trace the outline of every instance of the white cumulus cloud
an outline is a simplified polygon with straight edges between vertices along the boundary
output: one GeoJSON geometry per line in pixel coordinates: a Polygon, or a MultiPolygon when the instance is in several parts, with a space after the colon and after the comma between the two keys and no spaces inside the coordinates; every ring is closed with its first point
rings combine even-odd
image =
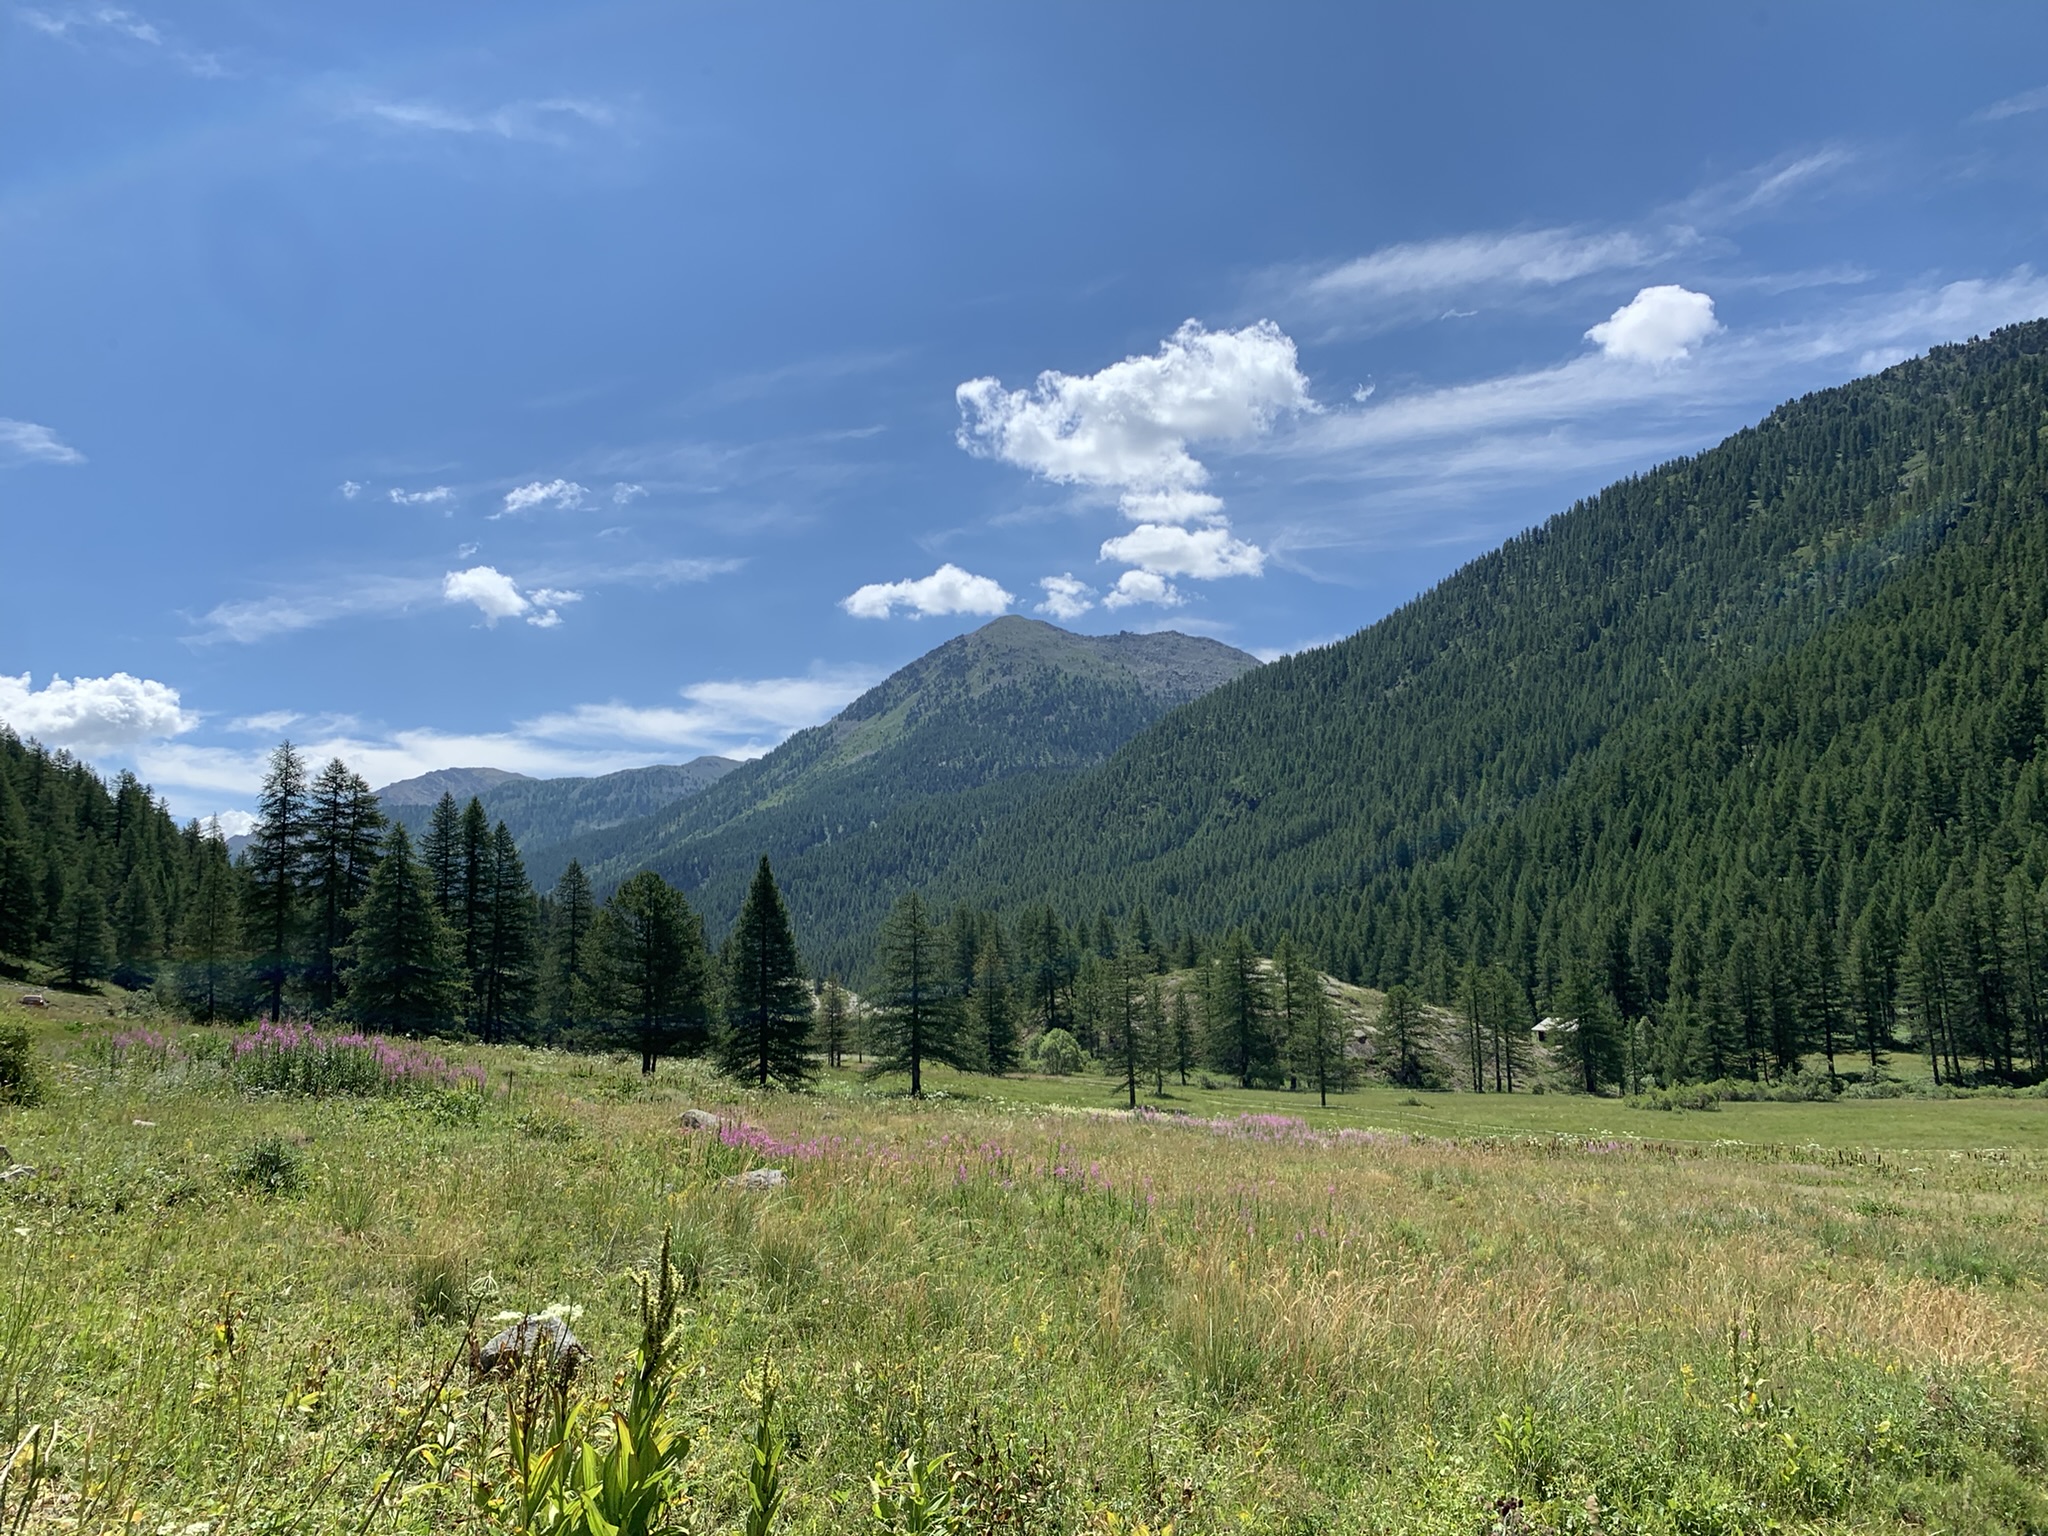
{"type": "Polygon", "coordinates": [[[1670,284],[1642,288],[1635,298],[1586,332],[1586,337],[1600,347],[1606,356],[1620,360],[1663,365],[1688,357],[1695,346],[1721,328],[1715,317],[1713,300],[1705,294],[1670,284]]]}
{"type": "MultiPolygon", "coordinates": [[[[432,505],[448,502],[454,493],[448,486],[436,486],[429,489],[418,491],[409,491],[393,487],[388,493],[391,502],[401,505],[432,505]]],[[[351,496],[355,493],[345,490],[344,494],[351,496]]]]}
{"type": "Polygon", "coordinates": [[[1113,610],[1140,605],[1179,607],[1185,602],[1183,595],[1161,575],[1147,570],[1129,570],[1121,575],[1115,587],[1104,599],[1104,607],[1113,610]]]}
{"type": "Polygon", "coordinates": [[[1223,503],[1202,491],[1209,472],[1190,450],[1194,445],[1242,443],[1265,433],[1282,413],[1315,411],[1292,340],[1268,320],[1233,331],[1211,331],[1190,319],[1152,355],[1126,358],[1091,375],[1073,376],[1049,369],[1028,389],[1008,391],[993,377],[970,380],[955,390],[963,418],[957,441],[970,453],[995,458],[1064,484],[1081,484],[1119,490],[1124,511],[1135,520],[1179,522],[1216,515],[1223,503]]]}
{"type": "Polygon", "coordinates": [[[502,515],[512,515],[551,505],[564,511],[581,508],[588,493],[585,487],[575,482],[558,478],[548,482],[536,481],[513,489],[505,495],[502,515]]]}
{"type": "Polygon", "coordinates": [[[970,573],[950,563],[942,564],[930,577],[864,585],[840,603],[844,611],[856,618],[887,619],[901,606],[912,618],[958,614],[997,615],[1006,612],[1015,598],[992,579],[970,573]]]}
{"type": "Polygon", "coordinates": [[[344,499],[353,500],[359,497],[364,488],[363,484],[352,480],[346,480],[337,488],[344,499]]]}
{"type": "Polygon", "coordinates": [[[1172,525],[1146,524],[1101,544],[1100,558],[1130,565],[1159,576],[1180,576],[1204,580],[1235,576],[1259,576],[1262,572],[1266,554],[1257,546],[1234,537],[1225,526],[1193,529],[1172,525]]]}
{"type": "Polygon", "coordinates": [[[1037,611],[1059,620],[1071,620],[1092,609],[1095,589],[1068,572],[1060,575],[1041,578],[1039,584],[1045,595],[1045,599],[1035,606],[1037,611]]]}
{"type": "Polygon", "coordinates": [[[73,465],[85,463],[84,455],[59,439],[51,428],[32,422],[0,417],[0,465],[10,466],[31,463],[47,463],[73,465]]]}
{"type": "Polygon", "coordinates": [[[163,683],[118,672],[106,677],[65,679],[55,676],[43,690],[33,689],[31,674],[0,675],[0,718],[21,737],[33,737],[50,746],[90,754],[128,749],[147,741],[177,735],[197,725],[199,717],[181,708],[179,691],[163,683]]]}
{"type": "Polygon", "coordinates": [[[500,619],[521,618],[534,627],[551,628],[562,623],[557,607],[580,600],[582,593],[543,587],[524,594],[514,579],[490,565],[482,565],[447,573],[443,580],[442,594],[449,603],[471,603],[483,614],[486,627],[493,627],[500,619]]]}

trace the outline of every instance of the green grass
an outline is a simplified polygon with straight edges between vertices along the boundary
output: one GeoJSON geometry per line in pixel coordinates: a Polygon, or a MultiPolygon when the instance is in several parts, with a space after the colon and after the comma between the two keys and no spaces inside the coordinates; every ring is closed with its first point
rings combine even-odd
{"type": "Polygon", "coordinates": [[[48,1090],[41,1105],[0,1110],[0,1142],[39,1173],[0,1189],[0,1431],[58,1426],[30,1530],[351,1531],[417,1422],[442,1451],[434,1472],[413,1457],[376,1529],[479,1530],[474,1477],[488,1477],[504,1398],[456,1369],[444,1401],[433,1390],[460,1350],[468,1311],[578,1306],[597,1391],[630,1365],[640,1326],[633,1280],[670,1228],[685,1289],[676,1407],[690,1438],[691,1529],[740,1530],[760,1424],[752,1397],[767,1359],[788,1444],[782,1530],[868,1532],[877,1464],[950,1455],[958,1531],[1423,1532],[2039,1531],[2047,1528],[2048,1229],[2039,1099],[1737,1105],[1677,1115],[1582,1099],[1356,1092],[1320,1112],[1303,1096],[1189,1089],[1160,1106],[1206,1121],[1281,1112],[1307,1123],[1258,1136],[1115,1113],[1100,1081],[932,1077],[945,1096],[919,1105],[846,1072],[806,1097],[748,1095],[685,1064],[644,1083],[631,1063],[516,1050],[462,1052],[489,1072],[481,1099],[249,1096],[204,1061],[108,1068],[97,1045],[114,1023],[98,1016],[32,1020],[48,1090]],[[721,1108],[767,1150],[678,1128],[688,1105],[721,1108]],[[765,1161],[790,1171],[786,1189],[750,1195],[723,1180],[765,1161]]]}

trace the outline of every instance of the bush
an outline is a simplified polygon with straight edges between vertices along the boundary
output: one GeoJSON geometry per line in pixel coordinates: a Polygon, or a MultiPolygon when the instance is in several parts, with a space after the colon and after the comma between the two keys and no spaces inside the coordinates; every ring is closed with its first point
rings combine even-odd
{"type": "Polygon", "coordinates": [[[304,1187],[303,1159],[298,1149],[281,1136],[272,1135],[256,1141],[229,1163],[228,1176],[237,1187],[267,1196],[297,1195],[304,1187]]]}
{"type": "Polygon", "coordinates": [[[31,1107],[42,1100],[43,1080],[33,1052],[31,1037],[27,1025],[17,1020],[0,1021],[0,1103],[31,1107]]]}
{"type": "Polygon", "coordinates": [[[1071,1075],[1080,1071],[1084,1063],[1083,1053],[1076,1038],[1064,1029],[1054,1028],[1045,1032],[1036,1043],[1035,1052],[1040,1071],[1057,1076],[1071,1075]]]}

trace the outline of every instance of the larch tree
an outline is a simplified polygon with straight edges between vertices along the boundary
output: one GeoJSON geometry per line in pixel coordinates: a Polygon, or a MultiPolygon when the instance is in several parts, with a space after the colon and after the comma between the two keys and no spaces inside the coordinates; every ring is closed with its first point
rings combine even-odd
{"type": "Polygon", "coordinates": [[[720,1065],[727,1073],[765,1088],[772,1082],[794,1090],[806,1086],[815,1073],[808,1045],[813,1025],[813,1000],[804,976],[789,916],[766,855],[762,857],[722,956],[724,1016],[719,1045],[720,1065]]]}
{"type": "Polygon", "coordinates": [[[1145,984],[1147,977],[1145,957],[1128,941],[1101,963],[1103,976],[1102,1041],[1104,1062],[1118,1090],[1126,1096],[1128,1108],[1136,1109],[1139,1089],[1146,1076],[1153,1045],[1146,1032],[1145,984]]]}
{"type": "Polygon", "coordinates": [[[389,1033],[412,1034],[449,1031],[456,1024],[461,993],[453,936],[433,897],[429,875],[415,859],[411,839],[402,823],[393,823],[384,839],[363,900],[356,910],[353,933],[341,952],[348,1016],[367,1027],[389,1033]]]}
{"type": "Polygon", "coordinates": [[[445,791],[434,806],[428,826],[421,837],[420,854],[438,910],[452,925],[459,920],[463,879],[463,811],[450,792],[445,791]]]}
{"type": "Polygon", "coordinates": [[[1427,1076],[1423,1042],[1423,1015],[1420,1002],[1413,990],[1405,984],[1397,984],[1387,990],[1381,1016],[1379,1031],[1382,1044],[1390,1055],[1389,1078],[1395,1084],[1412,1088],[1423,1086],[1427,1076]]]}
{"type": "Polygon", "coordinates": [[[850,1005],[846,990],[836,977],[829,977],[819,985],[816,1024],[817,1044],[827,1063],[833,1070],[841,1067],[850,1042],[850,1005]]]}
{"type": "Polygon", "coordinates": [[[700,921],[679,893],[654,872],[642,870],[624,881],[605,902],[592,929],[595,946],[602,957],[606,1006],[638,1050],[643,1074],[653,1074],[660,1058],[700,1051],[707,1035],[709,968],[700,921]]]}
{"type": "Polygon", "coordinates": [[[472,797],[463,810],[458,843],[460,866],[455,923],[472,1016],[476,1015],[483,984],[482,968],[490,921],[490,905],[495,889],[493,862],[495,846],[488,817],[478,797],[472,797]]]}
{"type": "Polygon", "coordinates": [[[999,931],[992,929],[984,934],[974,967],[975,986],[969,1001],[969,1028],[984,1071],[1000,1077],[1014,1070],[1020,1055],[1015,1002],[1002,952],[999,931]]]}

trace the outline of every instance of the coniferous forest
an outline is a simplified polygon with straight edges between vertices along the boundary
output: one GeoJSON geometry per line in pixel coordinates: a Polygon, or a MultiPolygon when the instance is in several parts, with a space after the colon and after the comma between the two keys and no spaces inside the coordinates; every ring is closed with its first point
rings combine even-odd
{"type": "Polygon", "coordinates": [[[537,894],[508,825],[451,795],[393,825],[358,774],[278,747],[242,854],[196,824],[178,827],[145,787],[0,732],[0,957],[75,988],[112,978],[202,1019],[318,1015],[385,1030],[630,1048],[643,1063],[712,1049],[739,1075],[800,1084],[814,1054],[986,1068],[1092,1059],[1136,1086],[1197,1065],[1244,1082],[1339,1085],[1352,1066],[1307,970],[1387,991],[1375,1067],[1396,1081],[1511,1087],[1521,1037],[1543,1015],[1562,1019],[1581,1086],[1881,1073],[1896,1052],[1916,1052],[1937,1082],[2035,1080],[2048,1064],[2048,322],[1968,342],[1791,404],[1712,450],[1621,483],[1514,540],[1352,639],[1241,674],[1230,652],[1063,650],[1059,631],[1003,620],[945,669],[955,641],[784,752],[696,794],[679,810],[597,835],[594,884],[572,841],[550,847],[548,890],[537,894]],[[875,838],[805,831],[842,781],[875,838]],[[786,900],[748,833],[803,855],[799,905],[786,900]],[[934,781],[901,801],[876,776],[893,754],[934,781]],[[1118,717],[1075,726],[1061,702],[1095,703],[1110,676],[1118,717]],[[1117,671],[1127,653],[1147,666],[1196,665],[1199,683],[1117,671]],[[1462,1030],[1451,1073],[1416,1041],[1462,1030]]]}

